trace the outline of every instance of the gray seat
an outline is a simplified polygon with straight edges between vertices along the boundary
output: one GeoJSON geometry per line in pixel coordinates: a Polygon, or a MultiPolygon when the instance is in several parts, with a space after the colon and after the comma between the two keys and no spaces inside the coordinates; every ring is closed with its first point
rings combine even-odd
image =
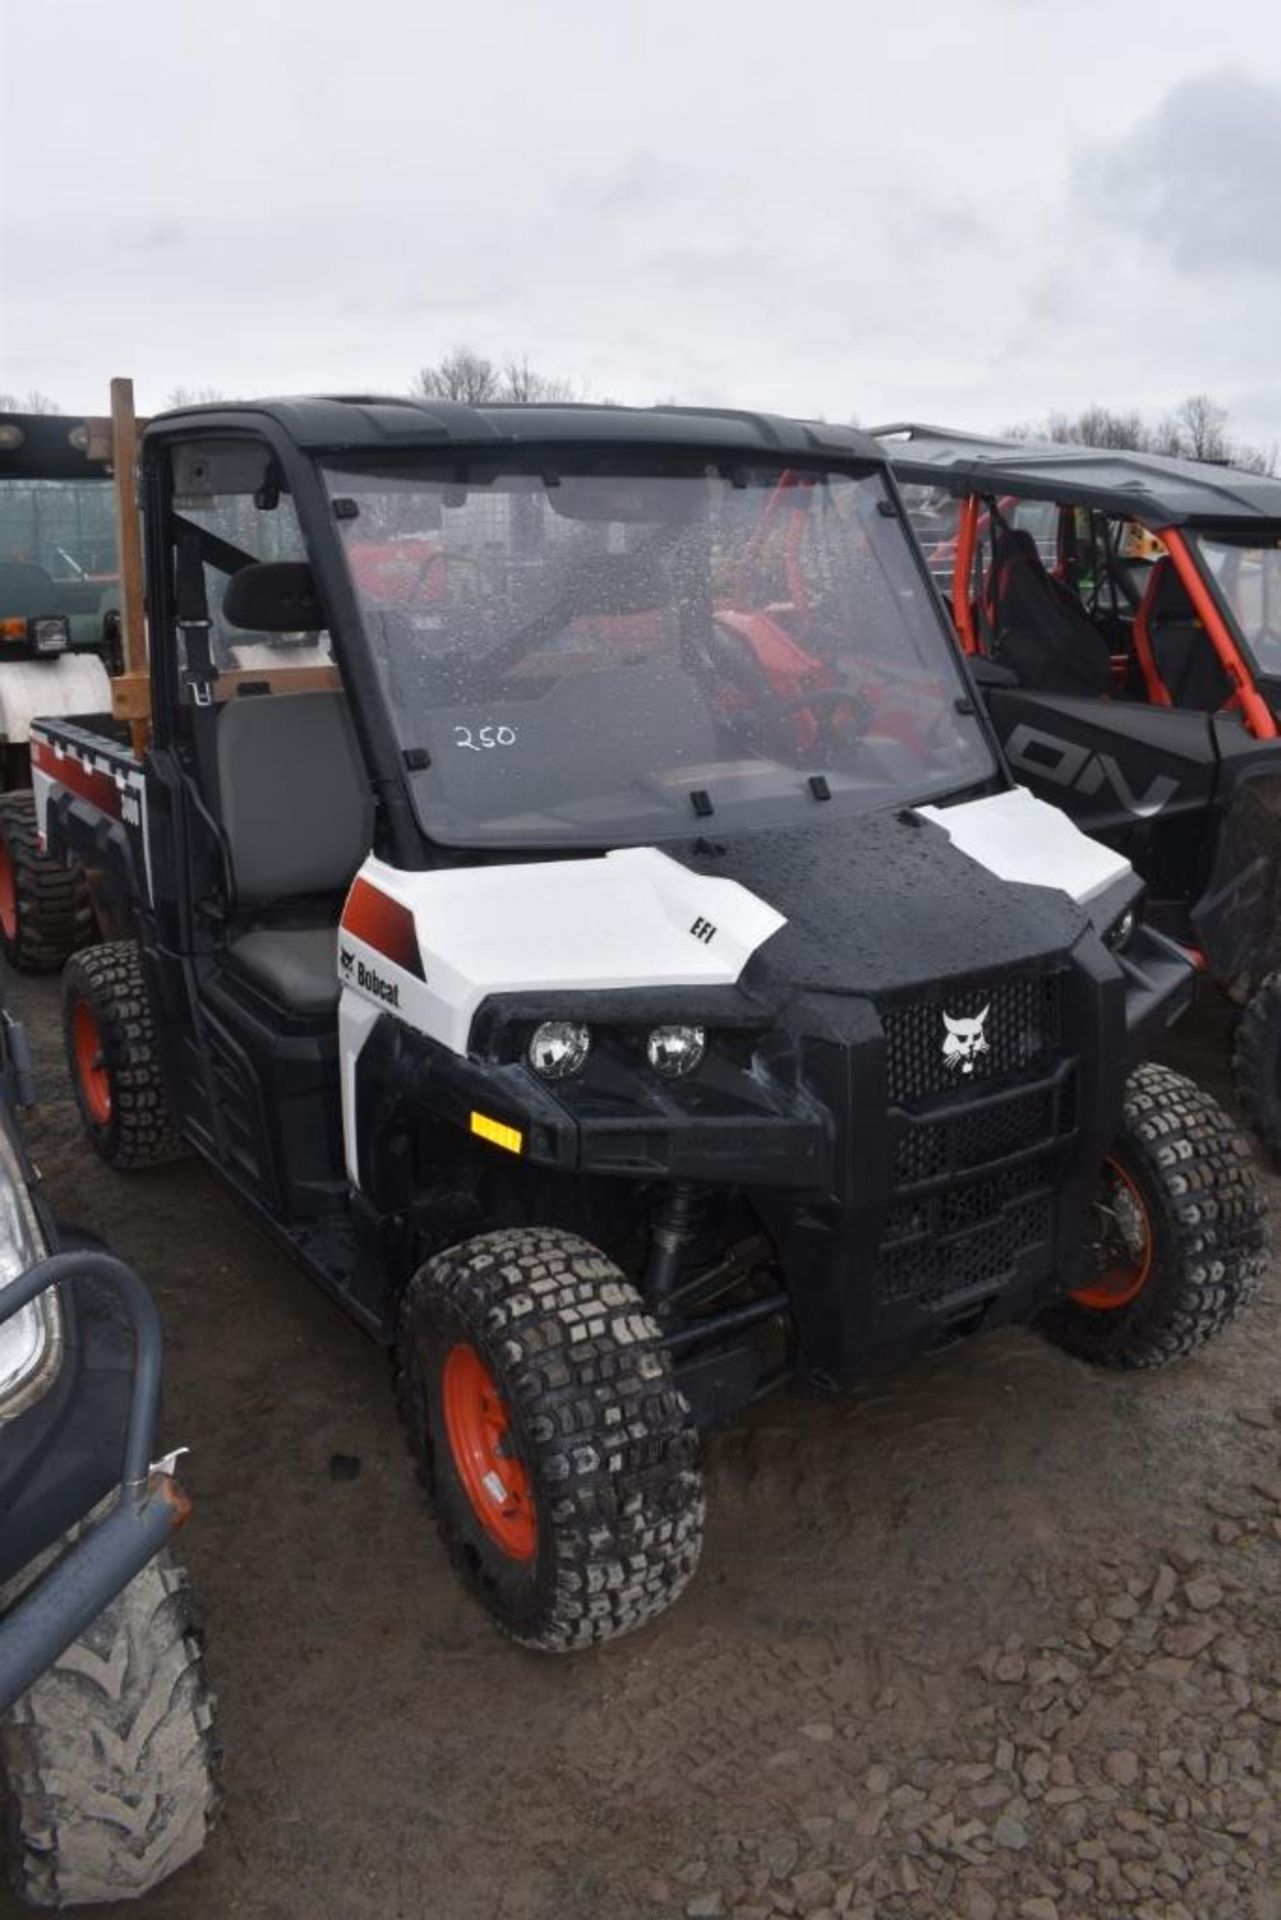
{"type": "Polygon", "coordinates": [[[236,968],[277,1002],[302,1012],[320,1014],[335,1010],[339,993],[337,973],[337,928],[332,925],[299,928],[258,928],[240,936],[230,948],[236,968]]]}
{"type": "Polygon", "coordinates": [[[237,916],[249,925],[229,945],[229,958],[236,969],[281,1005],[309,1013],[331,1012],[338,998],[336,943],[341,897],[372,844],[375,804],[343,693],[325,692],[240,698],[225,705],[217,721],[216,756],[220,814],[235,885],[237,916]],[[273,911],[286,914],[291,925],[271,925],[273,911]]]}

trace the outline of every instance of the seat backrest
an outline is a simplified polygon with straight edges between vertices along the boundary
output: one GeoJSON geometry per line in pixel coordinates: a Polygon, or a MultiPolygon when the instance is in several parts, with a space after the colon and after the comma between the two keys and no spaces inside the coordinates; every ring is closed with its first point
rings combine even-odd
{"type": "Polygon", "coordinates": [[[1155,561],[1136,618],[1136,630],[1145,642],[1155,671],[1175,707],[1194,711],[1217,712],[1227,703],[1234,688],[1215,651],[1214,646],[1169,555],[1155,561]]]}
{"type": "Polygon", "coordinates": [[[336,690],[295,694],[243,697],[228,702],[218,715],[216,739],[219,810],[239,899],[245,905],[344,889],[371,847],[374,821],[373,795],[344,694],[336,690]]]}
{"type": "Polygon", "coordinates": [[[1111,691],[1112,682],[1110,647],[1074,595],[1049,576],[1030,532],[994,521],[994,556],[986,596],[998,657],[1012,668],[1026,686],[1042,692],[1099,696],[1111,691]]]}
{"type": "Polygon", "coordinates": [[[62,610],[61,598],[50,574],[42,567],[30,562],[0,562],[0,618],[30,618],[57,613],[62,610]]]}

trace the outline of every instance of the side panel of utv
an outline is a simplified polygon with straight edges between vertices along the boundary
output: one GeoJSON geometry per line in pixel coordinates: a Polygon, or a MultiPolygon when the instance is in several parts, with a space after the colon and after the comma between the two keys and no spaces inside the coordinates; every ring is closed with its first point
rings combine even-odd
{"type": "Polygon", "coordinates": [[[1149,706],[1136,702],[1045,693],[1003,683],[986,687],[988,709],[1016,776],[1042,797],[1067,811],[1083,830],[1122,851],[1147,879],[1155,899],[1186,897],[1189,864],[1203,877],[1210,859],[1213,820],[1210,815],[1221,767],[1212,716],[1149,706]]]}

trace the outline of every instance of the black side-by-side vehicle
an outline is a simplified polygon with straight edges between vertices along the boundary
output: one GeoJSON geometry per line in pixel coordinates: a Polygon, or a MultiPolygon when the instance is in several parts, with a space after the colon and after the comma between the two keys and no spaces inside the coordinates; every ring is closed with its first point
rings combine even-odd
{"type": "Polygon", "coordinates": [[[929,426],[878,428],[927,539],[930,503],[952,501],[952,526],[932,547],[935,568],[950,576],[955,622],[1015,776],[1128,857],[1146,884],[1148,917],[1190,948],[1240,1011],[1233,1054],[1237,1089],[1263,1140],[1281,1155],[1281,478],[1210,463],[1110,450],[992,440],[929,426]]]}
{"type": "Polygon", "coordinates": [[[698,1562],[703,1509],[695,1426],[728,1418],[782,1382],[825,1393],[1004,1321],[1035,1321],[1069,1350],[1115,1366],[1143,1366],[1191,1349],[1225,1321],[1254,1286],[1262,1261],[1261,1201],[1237,1140],[1214,1104],[1184,1079],[1140,1063],[1192,995],[1188,960],[1135,916],[1140,887],[1128,864],[1013,783],[907,524],[882,448],[859,432],[742,413],[320,399],[181,411],[152,422],[142,448],[154,732],[142,759],[104,722],[39,724],[32,737],[37,806],[49,847],[92,868],[116,937],[73,958],[65,975],[66,1042],[87,1131],[108,1162],[132,1168],[194,1146],[362,1325],[395,1348],[401,1406],[450,1551],[472,1591],[524,1645],[569,1650],[640,1625],[676,1597],[698,1562]]]}

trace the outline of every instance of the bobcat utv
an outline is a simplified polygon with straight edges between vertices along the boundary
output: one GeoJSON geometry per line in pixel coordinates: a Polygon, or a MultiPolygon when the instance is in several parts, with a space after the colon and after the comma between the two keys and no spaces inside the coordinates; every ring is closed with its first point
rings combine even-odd
{"type": "Polygon", "coordinates": [[[61,1241],[43,1203],[16,1121],[16,1107],[32,1099],[22,1028],[0,1008],[0,1850],[18,1895],[42,1908],[105,1902],[143,1893],[183,1865],[201,1848],[218,1803],[211,1701],[182,1571],[168,1541],[190,1509],[173,1476],[174,1457],[152,1463],[160,1387],[160,1330],[154,1303],[132,1269],[74,1236],[61,1241]]]}
{"type": "Polygon", "coordinates": [[[1231,1315],[1261,1270],[1262,1204],[1237,1141],[1204,1094],[1140,1061],[1191,996],[1193,969],[1175,946],[1139,924],[1130,866],[1010,781],[908,527],[881,448],[861,433],[742,413],[313,399],[169,413],[143,437],[153,732],[147,753],[66,720],[33,731],[37,807],[50,847],[114,875],[121,938],[74,956],[64,977],[67,1047],[86,1129],[106,1161],[136,1168],[193,1145],[396,1360],[400,1407],[461,1577],[509,1633],[529,1647],[571,1650],[641,1625],[673,1600],[695,1571],[704,1516],[695,1427],[731,1417],[783,1381],[826,1394],[1002,1321],[1035,1321],[1070,1350],[1115,1366],[1142,1366],[1193,1348],[1231,1315]],[[423,549],[416,593],[367,560],[410,525],[423,549]]]}
{"type": "Polygon", "coordinates": [[[114,489],[106,424],[59,416],[0,413],[0,948],[11,963],[26,971],[56,970],[95,930],[83,871],[47,857],[37,843],[29,757],[30,723],[35,716],[87,715],[112,711],[108,674],[113,670],[121,600],[114,489]]]}
{"type": "Polygon", "coordinates": [[[908,497],[948,490],[961,501],[952,597],[956,625],[1015,775],[1129,858],[1148,886],[1148,916],[1190,949],[1239,1009],[1232,1067],[1239,1095],[1262,1140],[1281,1159],[1281,479],[1215,465],[1121,452],[987,440],[931,427],[880,428],[908,497]],[[1053,515],[1050,545],[1035,551],[1025,529],[1053,515]]]}

